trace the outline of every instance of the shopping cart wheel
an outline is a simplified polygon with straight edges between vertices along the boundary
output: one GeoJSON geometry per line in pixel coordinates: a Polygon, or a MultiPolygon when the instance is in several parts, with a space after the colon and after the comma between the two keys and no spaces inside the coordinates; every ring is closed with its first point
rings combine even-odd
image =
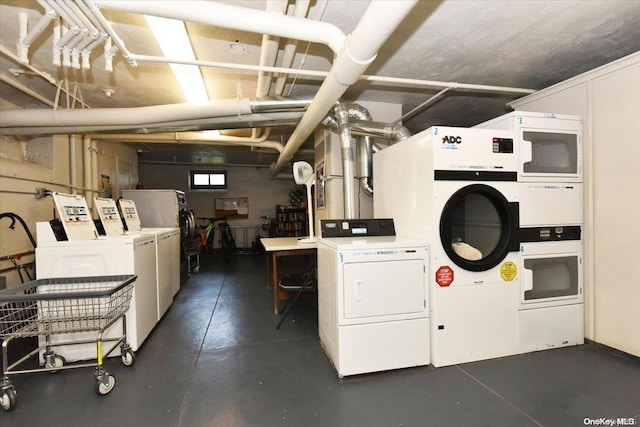
{"type": "Polygon", "coordinates": [[[192,271],[194,274],[198,274],[200,270],[200,267],[198,266],[196,267],[194,267],[192,271]]]}
{"type": "Polygon", "coordinates": [[[123,353],[121,357],[122,358],[122,362],[126,367],[132,366],[135,360],[135,354],[129,349],[123,351],[123,353]]]}
{"type": "Polygon", "coordinates": [[[98,378],[95,389],[97,394],[101,395],[105,395],[111,392],[115,386],[116,380],[115,376],[106,373],[98,378]]]}
{"type": "Polygon", "coordinates": [[[17,404],[17,393],[14,388],[9,388],[4,391],[2,396],[0,399],[0,406],[6,411],[12,411],[17,404]]]}
{"type": "MultiPolygon", "coordinates": [[[[51,358],[46,358],[49,359],[45,363],[45,367],[49,369],[56,368],[60,368],[66,364],[66,360],[63,356],[59,355],[55,355],[55,356],[51,358]]],[[[54,373],[58,371],[54,369],[49,372],[54,373]]]]}

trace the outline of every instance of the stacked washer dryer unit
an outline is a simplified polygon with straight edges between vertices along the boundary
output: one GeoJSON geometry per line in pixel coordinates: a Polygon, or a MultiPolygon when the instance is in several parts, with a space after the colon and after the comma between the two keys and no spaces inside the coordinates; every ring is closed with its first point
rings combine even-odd
{"type": "Polygon", "coordinates": [[[339,377],[372,372],[426,365],[430,364],[428,268],[429,256],[428,245],[415,239],[401,238],[394,235],[367,235],[370,229],[378,229],[377,224],[390,224],[382,220],[323,220],[323,227],[335,224],[333,230],[342,229],[352,232],[349,237],[324,237],[318,240],[318,319],[320,340],[339,377]]]}
{"type": "Polygon", "coordinates": [[[521,273],[518,312],[519,335],[518,352],[522,353],[572,345],[582,344],[584,339],[583,276],[583,250],[582,231],[583,227],[582,122],[579,116],[559,115],[516,111],[481,124],[476,127],[515,130],[521,158],[518,171],[518,193],[520,201],[521,251],[520,269],[521,273]]]}
{"type": "MultiPolygon", "coordinates": [[[[151,235],[137,235],[114,238],[99,237],[85,200],[83,196],[58,193],[53,194],[60,222],[37,222],[36,268],[38,279],[68,277],[79,277],[133,274],[137,275],[132,298],[126,317],[128,341],[133,351],[137,351],[157,323],[157,314],[156,307],[157,293],[155,259],[155,237],[151,235]]],[[[91,359],[95,358],[96,352],[95,343],[57,347],[55,351],[69,361],[91,359]]],[[[55,335],[51,337],[51,344],[73,341],[95,340],[95,333],[75,333],[73,334],[55,335]]],[[[104,337],[109,338],[122,336],[122,319],[106,330],[104,337]]]]}
{"type": "Polygon", "coordinates": [[[517,176],[518,147],[514,145],[515,133],[510,131],[438,127],[433,127],[374,154],[374,217],[394,218],[397,236],[412,236],[430,243],[431,363],[437,367],[517,354],[517,305],[519,278],[517,267],[519,262],[517,176]]]}

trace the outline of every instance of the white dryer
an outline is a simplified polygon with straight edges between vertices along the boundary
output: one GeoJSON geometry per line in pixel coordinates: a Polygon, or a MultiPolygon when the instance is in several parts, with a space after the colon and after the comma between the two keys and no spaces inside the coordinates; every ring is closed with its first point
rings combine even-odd
{"type": "Polygon", "coordinates": [[[339,237],[318,239],[318,318],[320,340],[339,377],[358,374],[430,364],[429,332],[428,246],[423,242],[391,236],[379,237],[339,237]]]}
{"type": "Polygon", "coordinates": [[[541,233],[546,241],[523,242],[521,246],[521,279],[520,283],[518,321],[519,329],[518,352],[522,353],[583,344],[584,339],[583,262],[583,245],[581,240],[571,238],[577,233],[570,227],[556,227],[547,231],[542,229],[541,233]]]}
{"type": "Polygon", "coordinates": [[[583,182],[582,159],[582,120],[580,116],[564,115],[549,113],[514,111],[477,125],[473,128],[512,130],[516,132],[516,144],[520,153],[518,164],[518,182],[583,182]]]}
{"type": "Polygon", "coordinates": [[[516,132],[516,144],[521,157],[518,163],[518,193],[520,204],[520,222],[522,228],[566,226],[583,226],[583,221],[582,126],[582,121],[579,116],[561,115],[546,113],[515,111],[475,126],[479,128],[512,130],[516,132]]]}
{"type": "Polygon", "coordinates": [[[582,264],[583,193],[582,156],[581,140],[582,132],[582,121],[580,117],[554,114],[516,111],[478,125],[482,128],[509,129],[516,131],[520,150],[518,194],[520,199],[521,271],[518,324],[519,328],[518,352],[522,353],[584,343],[584,324],[582,264]]]}
{"type": "Polygon", "coordinates": [[[511,131],[438,127],[434,127],[384,149],[373,155],[374,175],[374,217],[394,218],[397,235],[422,239],[430,243],[431,261],[430,299],[431,303],[431,362],[436,367],[517,354],[517,324],[519,245],[519,215],[517,189],[518,151],[511,131]]]}

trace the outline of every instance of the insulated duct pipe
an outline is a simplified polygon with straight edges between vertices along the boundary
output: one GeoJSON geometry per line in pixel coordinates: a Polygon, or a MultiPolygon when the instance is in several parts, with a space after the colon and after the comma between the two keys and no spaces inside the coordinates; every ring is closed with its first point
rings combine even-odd
{"type": "Polygon", "coordinates": [[[238,99],[224,100],[201,104],[179,104],[144,107],[122,108],[104,108],[69,110],[49,110],[37,109],[5,110],[0,117],[0,133],[9,133],[8,130],[18,131],[22,128],[32,128],[42,130],[50,128],[56,133],[60,133],[58,128],[68,129],[70,127],[80,129],[74,133],[85,133],[93,129],[99,130],[120,129],[129,129],[157,124],[156,127],[167,126],[192,125],[202,122],[223,118],[227,121],[233,123],[233,118],[237,117],[236,121],[241,122],[241,116],[249,116],[253,114],[303,111],[310,103],[309,99],[289,98],[270,98],[239,100],[238,99]]]}
{"type": "Polygon", "coordinates": [[[276,126],[296,126],[304,112],[284,112],[282,113],[256,114],[237,116],[214,117],[202,119],[130,125],[76,126],[67,126],[53,127],[49,126],[41,127],[0,128],[0,135],[24,135],[63,134],[78,133],[82,134],[93,133],[133,133],[146,134],[166,132],[180,132],[248,128],[276,126]]]}
{"type": "Polygon", "coordinates": [[[236,146],[244,146],[268,149],[281,152],[283,148],[283,144],[277,141],[266,140],[266,135],[255,140],[243,137],[236,137],[223,135],[219,136],[215,136],[211,138],[201,133],[193,132],[186,132],[182,133],[163,133],[147,135],[135,134],[118,134],[94,135],[93,139],[100,141],[114,140],[122,143],[135,142],[157,143],[186,144],[219,145],[236,146]]]}
{"type": "Polygon", "coordinates": [[[278,174],[292,159],[295,153],[321,122],[330,110],[352,84],[356,82],[376,57],[378,51],[393,32],[419,0],[401,1],[385,1],[381,0],[371,2],[362,18],[352,33],[348,36],[333,65],[329,74],[317,92],[312,103],[286,144],[285,148],[272,168],[271,172],[272,176],[278,174]]]}

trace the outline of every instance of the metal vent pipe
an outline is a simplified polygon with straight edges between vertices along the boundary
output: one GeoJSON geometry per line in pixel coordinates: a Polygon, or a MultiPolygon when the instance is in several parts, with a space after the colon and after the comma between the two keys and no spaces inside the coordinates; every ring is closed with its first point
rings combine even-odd
{"type": "MultiPolygon", "coordinates": [[[[346,145],[347,131],[348,130],[350,142],[352,135],[358,135],[356,146],[356,174],[351,179],[357,178],[360,182],[361,189],[369,196],[373,196],[373,186],[371,182],[372,174],[372,154],[382,149],[373,142],[374,137],[387,139],[397,142],[408,138],[412,135],[409,130],[400,124],[391,124],[371,121],[371,116],[365,108],[357,104],[351,104],[346,110],[347,119],[346,130],[340,130],[338,122],[334,114],[329,114],[321,124],[338,132],[341,139],[341,146],[346,145]]],[[[343,169],[350,170],[349,162],[353,162],[353,158],[344,156],[345,151],[343,147],[343,169]]],[[[345,207],[349,204],[348,198],[355,198],[355,194],[348,195],[345,188],[345,207]]],[[[351,187],[348,191],[354,191],[351,187]]]]}

